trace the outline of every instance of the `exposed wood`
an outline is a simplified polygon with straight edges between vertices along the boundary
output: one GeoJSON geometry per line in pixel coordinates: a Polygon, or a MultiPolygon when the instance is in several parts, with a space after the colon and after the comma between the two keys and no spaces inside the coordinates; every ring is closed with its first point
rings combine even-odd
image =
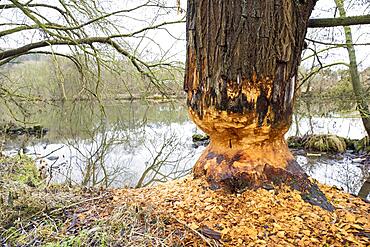
{"type": "Polygon", "coordinates": [[[324,18],[310,19],[308,23],[308,27],[311,28],[322,28],[329,27],[344,26],[357,25],[366,24],[370,24],[370,15],[365,15],[361,16],[347,16],[349,17],[343,16],[335,18],[324,18]]]}
{"type": "Polygon", "coordinates": [[[332,210],[331,205],[327,203],[325,198],[308,179],[301,168],[296,164],[283,138],[291,122],[297,71],[303,47],[309,17],[316,1],[268,0],[259,1],[249,0],[230,0],[222,1],[188,0],[187,21],[187,57],[184,88],[187,93],[187,100],[190,116],[197,125],[210,136],[211,142],[194,167],[195,177],[206,176],[212,187],[223,187],[233,191],[243,189],[243,187],[260,187],[267,183],[279,184],[284,181],[302,192],[302,195],[311,194],[311,198],[316,198],[324,208],[332,210]],[[302,186],[295,186],[298,180],[302,186]]]}
{"type": "MultiPolygon", "coordinates": [[[[308,1],[302,4],[295,1],[288,1],[282,0],[248,1],[236,0],[220,1],[188,0],[187,23],[187,58],[184,88],[188,95],[187,101],[191,116],[197,125],[211,137],[212,145],[236,152],[239,146],[242,150],[248,145],[258,146],[262,143],[271,143],[275,140],[281,141],[290,124],[291,119],[297,70],[307,28],[307,23],[315,2],[314,0],[308,1]]],[[[284,154],[281,158],[275,157],[277,163],[282,167],[287,165],[287,159],[284,154]]]]}

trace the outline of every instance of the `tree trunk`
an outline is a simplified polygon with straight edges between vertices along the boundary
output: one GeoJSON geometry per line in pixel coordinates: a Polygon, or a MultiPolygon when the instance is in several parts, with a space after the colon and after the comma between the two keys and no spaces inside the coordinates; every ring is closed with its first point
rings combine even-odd
{"type": "Polygon", "coordinates": [[[61,79],[63,80],[57,82],[59,86],[60,94],[60,100],[64,102],[65,101],[67,100],[66,92],[65,90],[65,86],[64,79],[61,79]]]}
{"type": "MultiPolygon", "coordinates": [[[[366,93],[361,83],[357,65],[356,53],[354,48],[353,43],[351,28],[348,26],[343,26],[345,33],[346,45],[349,57],[350,63],[350,69],[349,67],[351,77],[351,81],[353,90],[356,97],[357,106],[361,116],[363,124],[368,136],[370,136],[370,113],[369,108],[366,102],[366,93]]],[[[346,13],[343,0],[334,0],[337,6],[341,17],[346,18],[346,13]]]]}
{"type": "Polygon", "coordinates": [[[365,200],[366,200],[370,192],[370,176],[368,176],[368,177],[365,181],[360,190],[358,196],[364,199],[365,200]]]}
{"type": "Polygon", "coordinates": [[[309,17],[316,1],[312,0],[303,1],[289,0],[216,0],[212,1],[198,0],[188,0],[187,21],[187,58],[184,88],[187,93],[187,103],[190,116],[197,125],[210,136],[211,142],[195,165],[193,172],[196,177],[205,175],[213,188],[225,188],[235,191],[248,187],[260,187],[269,184],[287,183],[311,198],[311,202],[332,209],[316,186],[312,184],[304,172],[295,161],[287,146],[284,137],[291,123],[294,93],[296,82],[297,69],[299,64],[309,17]]]}

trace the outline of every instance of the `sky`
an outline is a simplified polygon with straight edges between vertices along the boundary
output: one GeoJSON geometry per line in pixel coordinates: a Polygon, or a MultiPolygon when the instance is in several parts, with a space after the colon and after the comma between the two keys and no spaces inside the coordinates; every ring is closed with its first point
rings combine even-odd
{"type": "MultiPolygon", "coordinates": [[[[163,59],[169,61],[177,60],[184,61],[185,57],[185,23],[168,26],[167,30],[151,31],[147,32],[145,38],[139,37],[124,40],[124,45],[131,48],[141,57],[151,60],[156,60],[163,59]]],[[[158,23],[180,19],[185,15],[180,13],[175,10],[159,10],[156,7],[143,9],[129,13],[123,14],[111,19],[118,31],[122,33],[130,32],[141,28],[148,25],[148,22],[158,23]]],[[[342,26],[335,28],[308,29],[307,37],[313,39],[333,43],[344,43],[344,34],[342,26]]],[[[43,38],[38,34],[31,35],[25,32],[20,35],[16,35],[6,40],[0,38],[0,47],[14,47],[43,38]]],[[[335,17],[335,5],[334,0],[319,0],[312,14],[312,18],[335,17]]],[[[355,15],[370,14],[370,7],[369,0],[346,0],[347,15],[355,15]],[[366,6],[355,5],[361,2],[368,3],[366,6]]],[[[348,56],[344,48],[332,50],[328,53],[324,53],[321,57],[321,62],[328,63],[342,61],[348,62],[348,56]]],[[[355,43],[370,43],[370,25],[364,25],[360,26],[352,26],[352,30],[355,43]]],[[[113,11],[123,7],[131,8],[147,0],[105,0],[107,10],[113,11]]],[[[357,57],[360,65],[360,70],[370,66],[370,46],[356,46],[357,57]]],[[[16,20],[21,22],[27,20],[21,13],[17,13],[4,10],[0,10],[0,23],[16,20]]],[[[50,12],[46,12],[40,9],[41,13],[51,19],[56,17],[56,13],[50,12]]],[[[167,6],[176,6],[178,0],[165,0],[167,6]]],[[[320,50],[324,46],[317,45],[315,48],[313,44],[309,43],[310,47],[320,50]]],[[[186,9],[186,0],[180,0],[181,7],[186,9]]],[[[312,62],[308,60],[302,64],[305,66],[311,66],[312,62]]],[[[102,34],[97,33],[91,30],[91,36],[102,34]]],[[[66,47],[56,49],[59,51],[65,51],[66,47]]],[[[305,51],[304,56],[310,55],[310,51],[305,51]]],[[[48,0],[49,5],[57,0],[48,0]]],[[[9,1],[1,1],[1,4],[7,3],[9,1]]],[[[5,26],[0,26],[1,31],[5,26]]],[[[33,2],[45,2],[35,0],[33,2]]]]}

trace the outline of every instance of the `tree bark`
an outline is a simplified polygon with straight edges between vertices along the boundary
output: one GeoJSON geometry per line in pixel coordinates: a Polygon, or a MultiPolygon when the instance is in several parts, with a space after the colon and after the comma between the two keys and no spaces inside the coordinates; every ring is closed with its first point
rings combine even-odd
{"type": "Polygon", "coordinates": [[[343,16],[335,18],[324,18],[310,19],[308,25],[309,28],[322,28],[329,27],[344,26],[357,25],[366,24],[370,24],[370,15],[364,15],[360,16],[347,16],[349,17],[343,16]]]}
{"type": "Polygon", "coordinates": [[[360,190],[358,196],[363,199],[366,200],[370,192],[370,176],[368,176],[368,177],[365,181],[360,190]]]}
{"type": "Polygon", "coordinates": [[[303,1],[287,0],[226,0],[222,1],[188,0],[187,21],[187,57],[184,88],[187,93],[187,103],[190,116],[197,125],[210,136],[211,142],[195,165],[193,172],[196,177],[206,176],[212,188],[227,188],[234,192],[247,187],[259,187],[271,184],[289,183],[293,188],[300,190],[304,196],[309,195],[311,202],[331,210],[332,206],[326,202],[325,198],[315,185],[310,182],[307,176],[295,161],[287,146],[284,137],[291,123],[292,112],[297,71],[304,43],[309,17],[316,1],[312,0],[303,1]]]}
{"type": "MultiPolygon", "coordinates": [[[[366,101],[366,93],[360,80],[360,78],[357,64],[356,53],[353,43],[351,28],[348,26],[343,26],[345,33],[346,44],[346,48],[348,52],[350,63],[349,70],[351,78],[351,82],[352,86],[356,99],[357,107],[360,113],[363,124],[368,136],[370,136],[370,111],[366,101]]],[[[340,16],[345,19],[346,13],[343,0],[334,0],[338,8],[340,16]]]]}

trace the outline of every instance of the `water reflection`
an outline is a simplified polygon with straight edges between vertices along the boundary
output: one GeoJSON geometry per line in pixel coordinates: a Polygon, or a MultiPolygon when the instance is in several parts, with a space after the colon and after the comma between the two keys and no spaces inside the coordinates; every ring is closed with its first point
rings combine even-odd
{"type": "MultiPolygon", "coordinates": [[[[86,102],[71,103],[60,106],[54,106],[50,105],[42,111],[30,115],[28,121],[36,121],[50,129],[49,134],[41,140],[30,138],[26,140],[28,152],[38,159],[40,166],[46,165],[50,182],[64,182],[88,186],[121,187],[126,186],[139,187],[180,177],[189,173],[192,166],[199,156],[203,148],[193,149],[191,135],[198,131],[193,123],[188,120],[185,106],[180,103],[126,102],[112,101],[104,103],[104,107],[96,103],[86,102]]],[[[365,134],[360,118],[354,117],[352,108],[346,110],[346,114],[329,112],[320,112],[317,105],[313,106],[307,102],[298,105],[293,124],[287,135],[302,135],[306,133],[330,133],[352,138],[362,138],[365,134]]],[[[353,164],[351,155],[337,156],[308,157],[299,152],[296,156],[298,161],[309,174],[323,183],[334,185],[352,193],[358,192],[368,172],[366,166],[353,164]]],[[[14,140],[6,140],[8,153],[17,153],[20,145],[14,140]]]]}
{"type": "Polygon", "coordinates": [[[356,160],[355,157],[349,154],[339,155],[335,155],[325,154],[327,155],[309,157],[299,154],[295,155],[297,160],[305,171],[312,177],[325,184],[333,185],[340,189],[353,194],[358,194],[359,191],[363,183],[363,178],[366,178],[369,174],[368,167],[362,164],[354,162],[356,160]]]}
{"type": "MultiPolygon", "coordinates": [[[[306,101],[300,101],[295,110],[292,126],[286,136],[302,136],[305,134],[334,134],[343,137],[354,139],[360,139],[367,135],[364,128],[361,120],[357,111],[356,111],[352,102],[347,102],[346,107],[338,108],[337,104],[333,104],[333,102],[324,102],[326,101],[315,102],[310,99],[306,101]],[[332,109],[338,109],[335,111],[332,109]]],[[[336,101],[334,102],[343,104],[343,101],[336,101]]]]}

